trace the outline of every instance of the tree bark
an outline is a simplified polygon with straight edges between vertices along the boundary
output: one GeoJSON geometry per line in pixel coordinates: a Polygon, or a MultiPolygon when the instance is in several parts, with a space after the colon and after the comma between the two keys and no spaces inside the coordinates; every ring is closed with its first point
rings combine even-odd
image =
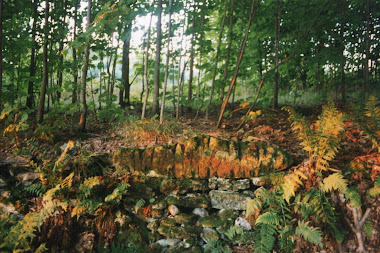
{"type": "Polygon", "coordinates": [[[130,23],[125,26],[124,33],[128,34],[127,35],[126,38],[123,43],[123,48],[122,69],[122,75],[124,91],[124,96],[120,96],[120,104],[122,107],[131,105],[130,104],[130,87],[129,74],[130,60],[129,61],[130,46],[131,34],[132,24],[130,23]]]}
{"type": "Polygon", "coordinates": [[[160,76],[160,64],[161,44],[161,24],[162,4],[162,0],[158,0],[158,4],[157,9],[158,9],[157,18],[157,31],[156,46],[155,67],[154,78],[153,97],[152,110],[152,114],[158,114],[159,110],[159,96],[160,76]]]}
{"type": "Polygon", "coordinates": [[[209,118],[209,112],[211,105],[213,97],[213,91],[214,93],[216,75],[217,69],[218,61],[220,50],[221,43],[223,35],[223,32],[225,24],[227,11],[228,5],[228,0],[225,0],[224,14],[223,17],[217,45],[216,53],[213,70],[213,74],[211,86],[211,90],[210,91],[208,105],[206,109],[206,113],[205,117],[207,121],[209,118]]]}
{"type": "Polygon", "coordinates": [[[44,34],[45,39],[43,47],[43,77],[40,96],[39,106],[37,112],[37,123],[42,123],[43,119],[45,100],[46,91],[48,83],[48,69],[47,62],[48,46],[49,26],[48,17],[49,19],[49,0],[45,0],[45,19],[44,30],[45,36],[44,34]]]}
{"type": "MultiPolygon", "coordinates": [[[[81,132],[84,132],[86,128],[87,113],[86,94],[86,83],[88,67],[89,63],[89,59],[90,43],[87,43],[85,48],[84,55],[84,62],[82,70],[81,91],[81,114],[80,118],[79,127],[81,132]]],[[[91,20],[91,8],[92,0],[88,0],[87,13],[87,19],[86,30],[88,31],[90,26],[91,20]]]]}
{"type": "Polygon", "coordinates": [[[167,52],[166,59],[165,74],[162,99],[161,105],[160,116],[160,124],[164,123],[163,122],[163,118],[165,105],[165,99],[167,86],[169,69],[170,50],[171,30],[171,24],[172,6],[173,0],[169,0],[169,14],[168,29],[168,33],[167,52]]]}
{"type": "Polygon", "coordinates": [[[220,101],[223,101],[224,97],[224,90],[227,82],[228,76],[228,70],[230,59],[232,42],[233,28],[233,20],[234,4],[234,0],[231,0],[230,6],[229,21],[228,40],[227,50],[225,66],[224,71],[223,80],[221,89],[220,94],[220,101]]]}
{"type": "Polygon", "coordinates": [[[256,11],[259,6],[261,1],[259,0],[256,9],[255,6],[255,0],[253,0],[251,6],[250,12],[250,16],[245,34],[240,46],[239,51],[237,62],[235,68],[234,74],[230,85],[225,99],[222,105],[217,125],[217,129],[220,126],[225,109],[232,91],[232,89],[236,81],[238,74],[243,55],[244,55],[245,48],[249,33],[251,24],[252,24],[255,14],[256,11]]]}
{"type": "MultiPolygon", "coordinates": [[[[77,89],[78,77],[77,58],[77,53],[75,48],[73,47],[72,46],[73,62],[73,85],[72,102],[73,104],[77,102],[77,89]]],[[[74,21],[73,40],[77,39],[76,38],[77,19],[77,13],[79,2],[78,0],[75,0],[74,21]]]]}
{"type": "Polygon", "coordinates": [[[365,84],[364,88],[365,96],[365,101],[367,101],[369,97],[370,84],[369,83],[369,70],[370,50],[371,41],[370,36],[370,1],[368,0],[365,1],[366,9],[366,19],[367,23],[366,28],[365,47],[365,52],[366,56],[364,66],[364,74],[365,84]]]}
{"type": "Polygon", "coordinates": [[[341,49],[342,53],[340,66],[341,70],[341,83],[340,87],[342,103],[344,106],[346,103],[346,93],[345,74],[345,66],[346,60],[344,54],[345,47],[344,38],[344,24],[342,21],[341,26],[340,33],[341,45],[341,49]]]}
{"type": "Polygon", "coordinates": [[[59,42],[59,53],[60,57],[59,59],[58,78],[58,88],[59,90],[57,92],[57,101],[59,101],[61,97],[61,92],[63,81],[63,61],[64,57],[63,56],[64,42],[64,38],[66,19],[66,13],[67,5],[68,1],[66,0],[65,1],[63,5],[63,21],[60,26],[62,26],[60,28],[62,33],[61,35],[62,37],[59,42]]]}
{"type": "Polygon", "coordinates": [[[0,111],[1,111],[3,107],[2,98],[2,77],[3,69],[2,64],[3,58],[2,53],[3,47],[2,49],[3,33],[3,0],[0,0],[0,111]]]}
{"type": "MultiPolygon", "coordinates": [[[[195,119],[197,118],[200,110],[200,95],[201,77],[202,53],[203,51],[202,44],[200,43],[199,53],[199,68],[197,84],[197,90],[196,97],[197,105],[197,109],[195,117],[195,119]]],[[[200,42],[204,39],[203,38],[203,28],[204,24],[205,8],[206,1],[204,0],[202,1],[201,16],[201,20],[199,29],[200,31],[200,42]]]]}
{"type": "Polygon", "coordinates": [[[146,109],[148,98],[149,93],[148,76],[148,63],[149,57],[150,39],[151,31],[152,15],[151,15],[149,24],[147,38],[147,42],[145,56],[144,74],[145,76],[145,95],[142,111],[141,121],[142,120],[145,118],[146,109]]]}
{"type": "Polygon", "coordinates": [[[34,98],[33,95],[34,80],[35,76],[36,68],[35,54],[37,45],[36,38],[36,31],[38,15],[37,9],[38,5],[38,0],[34,0],[33,3],[33,14],[32,35],[32,44],[31,53],[30,68],[29,73],[30,73],[29,77],[28,88],[28,94],[26,102],[26,107],[31,108],[33,107],[33,102],[34,98]]]}
{"type": "Polygon", "coordinates": [[[273,102],[272,107],[275,109],[279,108],[278,107],[278,83],[279,75],[278,71],[279,59],[279,50],[280,30],[280,20],[281,4],[280,0],[276,0],[276,14],[275,31],[276,37],[275,50],[275,68],[274,77],[273,96],[273,102]]]}

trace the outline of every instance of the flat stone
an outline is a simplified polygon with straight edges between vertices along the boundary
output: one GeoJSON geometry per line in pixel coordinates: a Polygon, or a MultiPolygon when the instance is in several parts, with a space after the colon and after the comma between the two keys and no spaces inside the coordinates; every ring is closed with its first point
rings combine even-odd
{"type": "Polygon", "coordinates": [[[181,242],[181,239],[174,239],[169,238],[165,239],[162,239],[156,242],[163,247],[171,246],[175,246],[176,245],[180,242],[181,242]]]}
{"type": "Polygon", "coordinates": [[[241,210],[245,210],[246,208],[247,203],[251,198],[245,194],[227,191],[213,190],[209,192],[209,195],[211,200],[211,204],[213,208],[218,209],[222,209],[241,210]]]}
{"type": "Polygon", "coordinates": [[[208,242],[219,240],[219,235],[217,231],[216,231],[212,228],[205,227],[202,232],[201,237],[206,243],[210,243],[208,242]]]}
{"type": "Polygon", "coordinates": [[[238,217],[235,221],[235,225],[243,228],[243,229],[248,231],[252,229],[251,225],[250,224],[246,219],[242,217],[238,217]]]}
{"type": "Polygon", "coordinates": [[[195,223],[197,220],[197,216],[193,214],[192,214],[181,213],[175,216],[174,217],[174,221],[179,224],[195,224],[195,223]]]}
{"type": "Polygon", "coordinates": [[[195,208],[192,213],[201,217],[205,217],[209,216],[209,215],[208,211],[204,208],[195,208]]]}
{"type": "Polygon", "coordinates": [[[174,216],[178,214],[180,212],[178,208],[178,207],[173,204],[171,204],[170,206],[169,204],[168,210],[170,214],[174,216]]]}

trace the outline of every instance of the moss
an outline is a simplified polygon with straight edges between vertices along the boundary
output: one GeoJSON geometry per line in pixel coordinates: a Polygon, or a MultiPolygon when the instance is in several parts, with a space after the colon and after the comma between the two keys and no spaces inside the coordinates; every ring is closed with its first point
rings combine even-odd
{"type": "Polygon", "coordinates": [[[214,216],[204,217],[199,220],[200,224],[204,227],[215,228],[221,226],[225,223],[225,221],[216,216],[212,215],[214,216]]]}
{"type": "Polygon", "coordinates": [[[197,216],[192,214],[180,213],[174,217],[174,221],[179,224],[195,224],[195,223],[197,220],[197,216]]]}
{"type": "Polygon", "coordinates": [[[161,220],[160,224],[167,227],[171,227],[176,225],[176,221],[173,219],[169,218],[165,218],[161,220]]]}
{"type": "Polygon", "coordinates": [[[225,219],[228,220],[235,220],[239,215],[237,211],[236,210],[232,210],[224,209],[225,210],[221,210],[218,214],[218,217],[223,220],[225,219]]]}

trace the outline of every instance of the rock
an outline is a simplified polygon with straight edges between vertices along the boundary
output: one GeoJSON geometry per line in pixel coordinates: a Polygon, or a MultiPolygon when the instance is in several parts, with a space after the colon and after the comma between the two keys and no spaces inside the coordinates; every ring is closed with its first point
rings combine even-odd
{"type": "Polygon", "coordinates": [[[245,210],[248,200],[252,198],[244,194],[233,192],[228,191],[212,190],[209,194],[211,200],[211,204],[213,208],[218,209],[222,209],[241,210],[245,210]]]}
{"type": "Polygon", "coordinates": [[[173,196],[169,196],[165,199],[169,205],[175,205],[180,207],[191,208],[205,208],[209,207],[210,202],[204,195],[198,194],[188,194],[187,196],[183,197],[177,198],[173,196]]]}
{"type": "Polygon", "coordinates": [[[165,226],[161,224],[157,230],[158,233],[165,237],[169,238],[184,239],[188,239],[192,237],[189,233],[186,232],[184,227],[172,226],[165,226]]]}
{"type": "Polygon", "coordinates": [[[152,209],[155,210],[162,210],[166,208],[167,206],[167,205],[165,201],[160,201],[152,205],[152,209]]]}
{"type": "Polygon", "coordinates": [[[201,217],[205,217],[210,215],[209,214],[208,211],[204,208],[195,208],[192,213],[201,217]]]}
{"type": "Polygon", "coordinates": [[[160,191],[165,194],[175,194],[173,193],[185,194],[189,192],[202,192],[206,191],[207,187],[207,183],[206,180],[200,179],[182,179],[167,178],[163,179],[160,187],[160,191]]]}
{"type": "Polygon", "coordinates": [[[251,225],[250,224],[246,219],[242,217],[238,217],[235,221],[235,225],[243,228],[243,229],[248,231],[252,229],[251,225]]]}
{"type": "Polygon", "coordinates": [[[212,215],[213,216],[205,217],[200,219],[199,222],[203,227],[213,228],[221,226],[225,223],[225,220],[223,220],[216,216],[212,215]]]}
{"type": "Polygon", "coordinates": [[[176,221],[172,218],[165,218],[161,220],[160,224],[164,226],[171,227],[176,226],[176,221]]]}
{"type": "Polygon", "coordinates": [[[149,223],[148,222],[147,228],[153,232],[154,233],[156,232],[160,224],[158,220],[155,220],[153,221],[149,223]]]}
{"type": "Polygon", "coordinates": [[[163,247],[171,246],[175,246],[176,245],[180,242],[182,241],[179,239],[173,239],[169,238],[167,239],[162,239],[156,242],[157,243],[163,247]]]}
{"type": "Polygon", "coordinates": [[[35,172],[24,172],[26,173],[21,173],[16,176],[17,179],[21,182],[23,186],[28,186],[32,184],[36,179],[40,179],[41,173],[35,172]]]}
{"type": "Polygon", "coordinates": [[[239,180],[220,178],[213,178],[209,179],[209,188],[213,189],[217,189],[227,191],[232,191],[236,192],[240,190],[245,190],[250,188],[250,180],[248,179],[239,179],[239,180]]]}
{"type": "Polygon", "coordinates": [[[205,227],[202,232],[201,237],[206,243],[208,243],[212,241],[215,241],[219,239],[219,235],[218,232],[211,228],[205,227]]]}
{"type": "Polygon", "coordinates": [[[180,213],[174,217],[174,221],[179,224],[195,224],[195,223],[197,220],[197,216],[192,214],[180,213]]]}
{"type": "Polygon", "coordinates": [[[180,212],[178,208],[178,207],[173,204],[171,204],[170,206],[169,204],[168,210],[170,214],[174,216],[178,214],[180,212]]]}
{"type": "Polygon", "coordinates": [[[93,251],[95,235],[92,233],[88,232],[84,232],[82,233],[81,233],[77,244],[75,246],[75,252],[82,253],[89,253],[93,251]]]}
{"type": "Polygon", "coordinates": [[[227,209],[223,209],[218,212],[218,217],[223,220],[233,220],[237,218],[239,216],[239,212],[235,210],[227,209]]]}

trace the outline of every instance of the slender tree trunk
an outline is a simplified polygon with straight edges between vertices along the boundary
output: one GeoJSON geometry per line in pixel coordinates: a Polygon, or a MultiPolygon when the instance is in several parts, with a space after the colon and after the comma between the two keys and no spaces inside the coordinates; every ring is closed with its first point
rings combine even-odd
{"type": "Polygon", "coordinates": [[[117,47],[115,48],[114,57],[113,65],[112,70],[112,75],[111,80],[112,78],[111,87],[110,94],[113,95],[114,91],[115,80],[116,76],[116,69],[117,65],[118,55],[117,51],[119,47],[119,41],[120,43],[119,38],[117,42],[117,47]]]}
{"type": "Polygon", "coordinates": [[[3,71],[2,64],[3,58],[2,54],[3,46],[2,48],[3,34],[3,8],[4,8],[3,4],[3,0],[0,0],[0,111],[1,111],[3,107],[2,98],[2,75],[3,71]]]}
{"type": "Polygon", "coordinates": [[[272,107],[275,109],[279,108],[278,107],[278,83],[279,75],[278,71],[279,59],[279,50],[280,30],[280,22],[281,4],[280,0],[276,0],[276,13],[275,32],[276,36],[275,51],[275,70],[274,77],[273,96],[273,101],[272,107]]]}
{"type": "Polygon", "coordinates": [[[120,101],[121,106],[130,105],[130,84],[129,77],[130,59],[129,61],[130,45],[131,36],[132,24],[130,23],[125,26],[124,33],[128,34],[127,35],[125,41],[124,39],[123,49],[122,70],[122,76],[124,88],[125,95],[124,98],[126,101],[120,101]]]}
{"type": "Polygon", "coordinates": [[[63,21],[60,26],[62,27],[60,27],[62,34],[62,38],[60,39],[59,46],[59,53],[60,57],[59,60],[58,79],[58,88],[59,90],[57,92],[57,101],[59,101],[61,97],[61,92],[63,81],[63,62],[64,56],[63,58],[64,41],[64,37],[66,36],[63,36],[65,32],[66,18],[66,12],[68,1],[66,0],[65,1],[63,5],[63,12],[62,16],[64,17],[63,20],[63,21]]]}
{"type": "MultiPolygon", "coordinates": [[[[194,31],[195,25],[195,17],[193,14],[193,20],[192,27],[193,29],[191,38],[190,59],[190,69],[189,78],[188,91],[188,95],[187,100],[189,104],[188,109],[189,112],[191,112],[191,109],[190,102],[192,99],[192,87],[193,81],[194,63],[194,51],[195,33],[195,29],[194,31]]],[[[195,8],[196,0],[194,0],[193,3],[194,8],[195,8]]]]}
{"type": "Polygon", "coordinates": [[[228,39],[227,50],[225,66],[224,71],[223,80],[221,89],[220,94],[220,101],[223,101],[224,97],[224,90],[227,82],[228,76],[228,70],[230,58],[232,42],[233,28],[233,20],[234,4],[234,0],[231,0],[229,18],[229,22],[228,39]]]}
{"type": "Polygon", "coordinates": [[[149,57],[150,39],[151,31],[152,15],[151,15],[149,24],[147,38],[147,42],[145,56],[144,74],[145,76],[145,96],[143,105],[142,112],[141,120],[144,120],[145,116],[147,103],[148,99],[149,92],[148,77],[148,63],[149,57]]]}
{"type": "Polygon", "coordinates": [[[45,19],[44,30],[45,36],[44,34],[45,39],[43,47],[43,77],[40,96],[39,106],[37,112],[37,123],[42,123],[43,119],[44,110],[45,102],[46,91],[48,83],[48,69],[47,62],[48,46],[49,26],[48,17],[49,19],[49,0],[45,0],[45,19]]]}
{"type": "MultiPolygon", "coordinates": [[[[200,109],[200,100],[201,78],[201,68],[200,66],[198,74],[197,87],[196,102],[197,100],[197,109],[195,117],[195,119],[198,117],[200,109]]],[[[203,30],[204,22],[204,16],[205,2],[206,4],[205,0],[203,0],[202,4],[201,13],[201,23],[199,28],[200,32],[200,39],[201,43],[203,39],[203,34],[204,34],[202,30],[203,30]]],[[[202,54],[203,50],[202,45],[200,42],[199,55],[199,66],[203,65],[202,64],[202,54]]]]}
{"type": "MultiPolygon", "coordinates": [[[[84,62],[82,70],[81,91],[81,114],[80,118],[79,127],[81,132],[84,132],[86,128],[87,113],[86,94],[86,83],[88,67],[89,63],[89,59],[90,43],[87,43],[84,53],[84,62]]],[[[90,26],[91,20],[91,7],[92,1],[88,0],[87,13],[87,23],[86,28],[88,31],[90,26]]]]}
{"type": "Polygon", "coordinates": [[[153,101],[152,106],[152,114],[158,114],[159,110],[159,96],[160,76],[160,64],[161,44],[161,24],[162,4],[162,0],[158,0],[158,4],[157,9],[158,9],[157,18],[157,28],[156,49],[155,65],[154,80],[153,101]]]}
{"type": "Polygon", "coordinates": [[[187,60],[184,64],[184,67],[183,67],[179,83],[178,85],[177,100],[176,114],[176,118],[177,120],[179,119],[179,115],[180,101],[182,96],[183,90],[183,85],[185,72],[188,61],[187,60]]]}
{"type": "Polygon", "coordinates": [[[346,60],[344,54],[345,45],[344,40],[344,24],[342,21],[341,26],[340,33],[341,45],[341,49],[342,53],[340,66],[341,70],[341,83],[340,87],[342,103],[344,106],[346,103],[346,93],[345,74],[345,66],[346,60]]]}
{"type": "Polygon", "coordinates": [[[36,67],[35,57],[35,53],[37,45],[36,40],[36,31],[38,15],[37,9],[38,5],[38,0],[34,0],[33,3],[33,14],[32,35],[32,45],[31,52],[30,69],[29,73],[30,71],[28,86],[28,94],[26,103],[26,107],[31,108],[33,107],[34,94],[33,93],[34,82],[36,67]]]}
{"type": "Polygon", "coordinates": [[[232,91],[232,89],[236,81],[238,74],[243,55],[244,55],[245,48],[249,33],[251,24],[252,24],[255,14],[256,11],[260,4],[260,0],[259,0],[256,9],[255,6],[255,0],[253,0],[251,6],[250,12],[250,16],[244,38],[243,39],[240,46],[238,56],[237,62],[235,68],[234,74],[230,85],[225,99],[222,105],[217,125],[217,129],[220,126],[225,109],[232,91]]]}
{"type": "Polygon", "coordinates": [[[206,113],[205,117],[207,121],[209,118],[209,112],[211,105],[213,97],[213,91],[214,93],[216,75],[217,69],[218,61],[220,50],[221,43],[223,35],[224,26],[225,26],[226,17],[228,5],[228,0],[225,0],[225,2],[224,13],[220,31],[218,41],[216,53],[213,70],[213,74],[211,86],[211,89],[209,97],[208,105],[206,109],[206,113]]]}
{"type": "Polygon", "coordinates": [[[160,117],[160,124],[164,123],[163,122],[163,118],[165,105],[165,99],[167,86],[169,69],[170,52],[170,48],[171,30],[171,24],[172,6],[173,0],[169,0],[169,13],[168,30],[168,34],[167,51],[166,60],[165,73],[163,91],[162,100],[161,104],[160,117]]]}
{"type": "MultiPolygon", "coordinates": [[[[142,75],[142,90],[140,94],[140,103],[144,102],[143,101],[143,99],[142,101],[145,90],[145,72],[143,72],[142,75]]],[[[142,59],[142,63],[145,68],[145,50],[143,53],[142,59]]],[[[146,40],[144,37],[143,45],[145,44],[146,40]]]]}
{"type": "MultiPolygon", "coordinates": [[[[73,85],[72,102],[73,104],[77,102],[77,89],[78,77],[77,58],[77,53],[75,48],[73,47],[72,46],[73,62],[73,85]]],[[[77,39],[76,38],[77,20],[77,13],[79,2],[79,0],[75,0],[74,21],[73,40],[77,39]]]]}
{"type": "Polygon", "coordinates": [[[366,0],[365,2],[366,8],[366,19],[367,23],[366,28],[365,47],[365,52],[366,56],[364,66],[364,73],[365,85],[364,89],[365,93],[365,101],[367,101],[369,97],[370,84],[368,83],[370,82],[369,77],[369,70],[370,50],[371,43],[370,34],[370,0],[366,0]]]}
{"type": "MultiPolygon", "coordinates": [[[[176,115],[175,113],[177,120],[179,117],[179,110],[181,90],[181,65],[182,59],[183,53],[182,55],[183,43],[183,39],[185,31],[185,26],[183,22],[182,27],[181,43],[179,51],[179,59],[178,67],[177,84],[178,88],[177,93],[177,100],[176,111],[176,115]]],[[[174,88],[173,90],[173,96],[174,94],[174,88]]],[[[184,67],[185,69],[185,66],[184,67]]]]}

